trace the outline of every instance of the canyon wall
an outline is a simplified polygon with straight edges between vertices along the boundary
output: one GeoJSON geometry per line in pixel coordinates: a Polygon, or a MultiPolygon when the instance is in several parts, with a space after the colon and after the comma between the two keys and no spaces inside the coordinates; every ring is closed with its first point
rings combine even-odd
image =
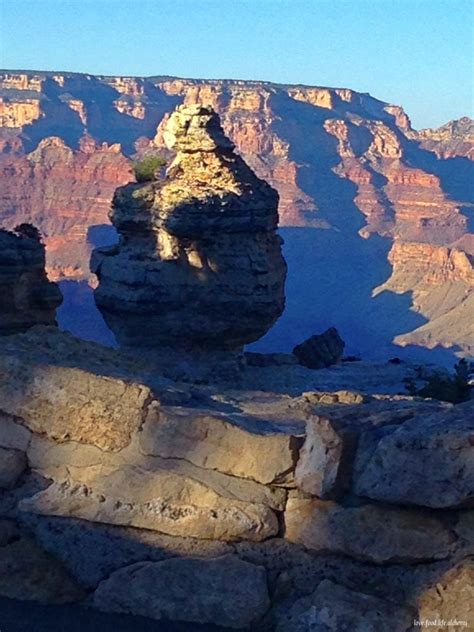
{"type": "Polygon", "coordinates": [[[443,254],[447,248],[465,257],[463,265],[473,269],[469,220],[472,213],[472,122],[465,118],[436,130],[414,131],[403,109],[349,89],[281,85],[248,81],[188,80],[160,76],[147,78],[107,77],[63,73],[5,72],[0,73],[0,170],[2,177],[0,224],[10,229],[20,221],[33,221],[45,235],[49,273],[53,278],[92,283],[87,264],[92,247],[107,245],[116,239],[107,217],[114,188],[133,180],[130,158],[157,151],[171,157],[163,142],[163,129],[170,112],[180,103],[211,105],[220,115],[224,130],[249,166],[280,193],[280,224],[289,270],[286,313],[259,346],[274,349],[286,349],[317,330],[335,324],[348,342],[349,353],[398,352],[391,341],[433,347],[438,345],[468,352],[473,340],[469,331],[458,336],[451,324],[462,314],[468,314],[472,293],[472,274],[458,278],[446,273],[443,254]],[[430,244],[430,291],[436,293],[436,306],[425,300],[425,244],[430,244]],[[429,336],[421,333],[435,318],[438,323],[429,336]],[[410,279],[409,285],[397,282],[402,273],[410,279]],[[409,249],[411,256],[398,256],[409,249]]]}

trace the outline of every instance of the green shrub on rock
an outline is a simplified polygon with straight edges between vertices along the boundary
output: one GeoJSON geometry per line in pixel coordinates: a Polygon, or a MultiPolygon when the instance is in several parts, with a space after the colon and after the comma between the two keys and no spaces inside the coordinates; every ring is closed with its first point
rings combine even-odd
{"type": "Polygon", "coordinates": [[[147,155],[142,160],[134,162],[134,171],[137,182],[141,183],[143,182],[152,181],[155,177],[156,171],[160,168],[166,165],[166,161],[161,155],[147,155]]]}

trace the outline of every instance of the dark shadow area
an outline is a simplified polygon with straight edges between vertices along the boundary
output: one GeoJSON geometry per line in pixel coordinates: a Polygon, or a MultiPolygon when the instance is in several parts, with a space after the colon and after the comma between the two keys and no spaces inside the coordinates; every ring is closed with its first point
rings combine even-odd
{"type": "Polygon", "coordinates": [[[44,605],[33,602],[21,601],[0,597],[0,623],[2,632],[225,632],[226,628],[209,624],[202,625],[198,624],[163,621],[157,621],[142,617],[123,614],[106,613],[72,604],[62,605],[44,605]]]}
{"type": "Polygon", "coordinates": [[[97,308],[94,301],[93,290],[86,281],[61,281],[59,284],[63,297],[63,302],[57,311],[57,319],[60,330],[68,331],[79,338],[99,343],[109,347],[116,347],[118,346],[114,335],[107,326],[101,314],[97,308]]]}
{"type": "Polygon", "coordinates": [[[101,224],[99,225],[93,225],[88,227],[87,238],[88,243],[94,248],[111,246],[119,242],[119,237],[116,228],[110,224],[101,224]]]}
{"type": "Polygon", "coordinates": [[[395,356],[433,362],[451,362],[456,359],[450,350],[430,350],[419,347],[401,347],[392,343],[394,336],[413,330],[428,321],[425,317],[410,310],[412,303],[410,293],[400,295],[385,291],[373,297],[372,292],[390,276],[391,268],[386,256],[391,242],[377,236],[365,241],[356,234],[352,236],[331,230],[312,228],[281,228],[280,233],[284,239],[283,251],[288,264],[288,274],[286,286],[286,306],[284,314],[266,336],[252,345],[252,349],[263,351],[291,351],[294,346],[315,333],[319,333],[331,326],[335,326],[346,343],[345,355],[359,355],[364,358],[382,360],[395,356]]]}

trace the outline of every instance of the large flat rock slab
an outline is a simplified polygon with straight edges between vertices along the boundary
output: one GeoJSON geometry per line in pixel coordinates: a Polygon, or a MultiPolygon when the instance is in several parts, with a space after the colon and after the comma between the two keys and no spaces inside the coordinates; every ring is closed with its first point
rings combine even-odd
{"type": "Polygon", "coordinates": [[[94,594],[93,604],[103,610],[142,615],[150,618],[216,624],[232,628],[246,628],[261,619],[270,606],[265,569],[243,561],[234,556],[225,556],[208,560],[179,558],[158,562],[143,562],[132,565],[114,573],[99,585],[94,594]]]}
{"type": "Polygon", "coordinates": [[[265,505],[226,498],[218,494],[211,488],[198,481],[171,471],[161,470],[151,472],[135,466],[114,467],[98,465],[74,470],[75,479],[55,482],[45,490],[20,503],[21,509],[43,515],[73,517],[96,522],[150,529],[176,536],[230,541],[244,539],[259,541],[275,535],[278,531],[278,521],[275,513],[265,505]]]}
{"type": "Polygon", "coordinates": [[[390,432],[381,434],[378,441],[372,437],[360,445],[355,466],[354,488],[358,495],[389,503],[419,505],[435,508],[470,506],[474,505],[474,400],[442,412],[423,416],[390,432]]]}
{"type": "Polygon", "coordinates": [[[23,419],[25,426],[36,433],[43,433],[57,441],[73,440],[95,445],[105,450],[118,450],[129,444],[132,435],[142,423],[148,405],[152,399],[150,389],[146,386],[116,378],[100,375],[77,368],[36,363],[30,359],[0,354],[0,405],[5,412],[23,419]]]}
{"type": "Polygon", "coordinates": [[[172,407],[161,407],[148,419],[140,433],[140,449],[144,454],[170,458],[185,459],[202,468],[214,469],[238,477],[252,479],[264,484],[282,484],[291,482],[298,455],[298,450],[302,442],[303,426],[284,424],[246,415],[218,413],[199,409],[172,407]]]}
{"type": "Polygon", "coordinates": [[[267,486],[248,479],[234,477],[215,470],[201,468],[184,459],[163,458],[143,455],[139,449],[139,443],[136,437],[127,448],[118,453],[105,452],[96,447],[75,442],[57,443],[39,435],[34,435],[27,452],[30,467],[47,478],[60,482],[70,477],[79,480],[88,480],[96,476],[98,466],[107,467],[111,470],[119,470],[123,467],[133,466],[149,473],[171,473],[197,482],[213,490],[216,494],[232,500],[261,504],[280,511],[284,510],[287,494],[284,488],[267,486]]]}

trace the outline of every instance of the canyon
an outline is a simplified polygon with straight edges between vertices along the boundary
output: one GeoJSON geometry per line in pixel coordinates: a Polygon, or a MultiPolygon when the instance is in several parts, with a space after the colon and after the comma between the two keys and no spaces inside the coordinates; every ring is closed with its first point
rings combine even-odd
{"type": "MultiPolygon", "coordinates": [[[[54,325],[61,296],[56,284],[46,278],[45,247],[36,228],[26,223],[0,233],[3,249],[0,261],[0,292],[14,300],[0,305],[0,607],[37,627],[30,613],[47,606],[40,625],[52,629],[62,616],[85,628],[146,630],[226,632],[237,629],[258,632],[295,632],[348,630],[414,632],[423,619],[440,632],[448,621],[455,632],[470,628],[473,622],[474,553],[474,400],[469,385],[454,402],[405,394],[407,382],[420,380],[420,365],[397,360],[376,363],[344,358],[345,345],[335,328],[310,337],[287,354],[242,353],[242,344],[262,337],[283,308],[286,267],[277,230],[277,191],[256,176],[234,149],[211,106],[178,105],[160,130],[168,149],[176,152],[165,173],[116,189],[109,217],[120,234],[119,244],[94,249],[91,265],[97,273],[96,302],[121,344],[118,350],[78,338],[54,325]],[[193,370],[189,348],[199,347],[201,363],[209,368],[205,380],[193,370]],[[232,374],[225,370],[225,354],[237,360],[232,374]],[[165,364],[154,352],[165,348],[165,364]],[[179,372],[179,356],[187,371],[179,372]],[[152,301],[161,298],[160,312],[152,301]]],[[[423,260],[422,284],[436,283],[440,275],[453,284],[470,282],[469,259],[459,250],[438,244],[438,257],[429,256],[431,243],[395,242],[389,257],[402,271],[376,290],[402,292],[411,281],[412,258],[423,260]]]]}
{"type": "Polygon", "coordinates": [[[472,353],[474,337],[472,318],[474,280],[472,271],[473,145],[472,120],[464,118],[434,130],[415,131],[402,108],[349,89],[271,84],[267,82],[181,79],[163,76],[140,78],[4,70],[0,74],[0,170],[2,181],[0,200],[0,225],[9,229],[22,222],[33,222],[45,237],[48,277],[60,282],[66,301],[58,313],[60,324],[85,337],[111,343],[110,334],[98,315],[91,316],[93,305],[89,288],[97,283],[88,266],[92,249],[116,243],[117,236],[107,217],[115,188],[133,181],[132,161],[157,151],[171,162],[174,153],[165,146],[164,131],[171,112],[180,104],[212,106],[220,116],[224,130],[248,166],[279,192],[280,234],[284,240],[283,252],[288,264],[287,300],[284,314],[253,350],[287,351],[304,338],[335,324],[347,344],[347,353],[370,357],[398,355],[443,359],[472,353]],[[78,306],[88,312],[81,325],[71,314],[78,306]]]}

